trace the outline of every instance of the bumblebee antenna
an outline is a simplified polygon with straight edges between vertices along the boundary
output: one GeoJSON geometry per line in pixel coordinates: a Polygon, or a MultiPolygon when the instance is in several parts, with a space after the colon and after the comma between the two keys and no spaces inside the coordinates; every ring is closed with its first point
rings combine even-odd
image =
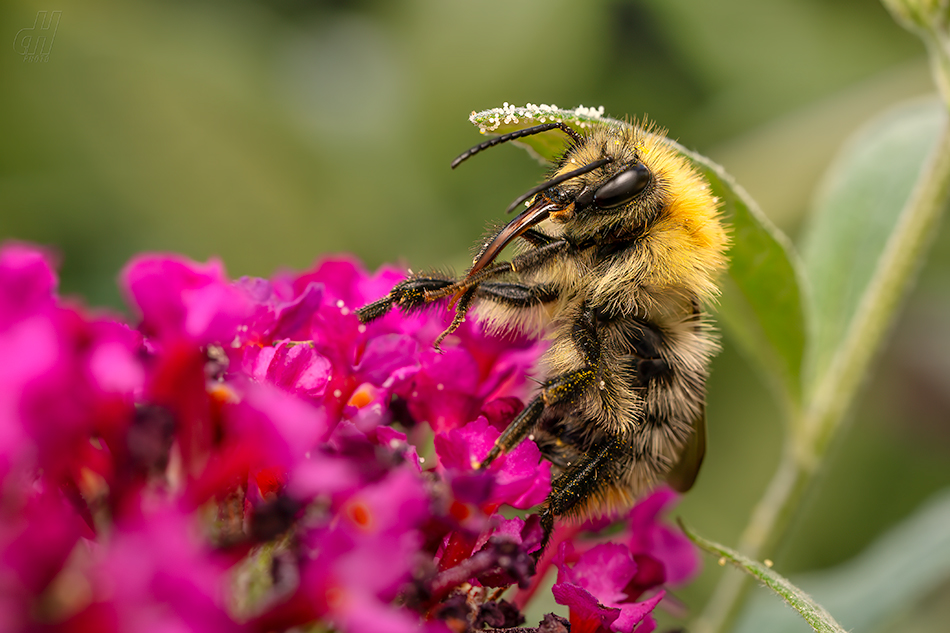
{"type": "Polygon", "coordinates": [[[475,146],[464,152],[452,161],[451,168],[453,169],[476,153],[499,144],[547,131],[553,129],[560,129],[566,133],[577,144],[583,141],[583,137],[579,133],[569,126],[562,122],[552,122],[531,127],[505,134],[488,140],[475,146]]]}
{"type": "Polygon", "coordinates": [[[535,195],[570,179],[592,171],[608,163],[613,161],[608,158],[603,158],[592,162],[582,167],[551,179],[533,188],[512,202],[507,209],[505,213],[511,213],[520,205],[535,195]]]}

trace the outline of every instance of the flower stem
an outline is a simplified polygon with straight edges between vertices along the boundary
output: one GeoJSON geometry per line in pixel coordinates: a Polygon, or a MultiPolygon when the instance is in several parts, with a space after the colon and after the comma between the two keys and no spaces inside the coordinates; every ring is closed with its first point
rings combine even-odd
{"type": "MultiPolygon", "coordinates": [[[[811,479],[812,473],[790,447],[795,446],[790,437],[785,445],[786,449],[775,473],[765,492],[753,511],[748,524],[740,537],[737,550],[744,555],[757,560],[763,558],[765,553],[771,550],[785,529],[811,479]]],[[[711,633],[729,630],[744,602],[744,597],[749,587],[750,576],[732,569],[724,572],[704,611],[690,629],[696,633],[711,633]]]]}

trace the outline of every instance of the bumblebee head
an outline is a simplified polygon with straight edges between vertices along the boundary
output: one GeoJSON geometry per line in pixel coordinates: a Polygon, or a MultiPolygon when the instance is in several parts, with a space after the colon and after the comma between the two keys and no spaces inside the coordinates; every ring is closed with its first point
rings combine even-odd
{"type": "Polygon", "coordinates": [[[622,128],[605,126],[593,129],[583,142],[570,147],[556,166],[553,177],[540,186],[530,205],[535,206],[543,201],[551,207],[547,215],[553,222],[564,225],[565,232],[581,240],[607,233],[613,235],[634,232],[651,223],[682,199],[701,200],[709,207],[715,208],[715,202],[702,181],[686,160],[668,141],[663,133],[648,126],[631,125],[622,128]]]}
{"type": "Polygon", "coordinates": [[[563,225],[564,232],[579,240],[594,239],[605,234],[615,236],[636,232],[683,200],[691,201],[715,214],[716,202],[700,178],[684,158],[669,143],[663,133],[649,125],[597,126],[582,134],[562,123],[551,123],[524,129],[491,139],[463,153],[452,163],[453,167],[481,150],[511,140],[557,128],[570,135],[571,141],[549,179],[525,193],[509,205],[508,212],[528,206],[482,247],[469,274],[469,278],[490,264],[509,243],[532,227],[546,220],[563,225]]]}

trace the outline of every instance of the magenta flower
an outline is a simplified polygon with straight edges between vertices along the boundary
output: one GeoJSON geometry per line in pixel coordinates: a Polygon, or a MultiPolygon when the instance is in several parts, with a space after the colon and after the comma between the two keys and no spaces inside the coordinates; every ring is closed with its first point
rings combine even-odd
{"type": "Polygon", "coordinates": [[[558,568],[558,579],[552,590],[557,602],[570,607],[571,633],[588,633],[603,632],[630,633],[636,629],[639,633],[648,633],[656,626],[650,614],[665,594],[662,590],[643,602],[633,602],[624,590],[637,574],[638,566],[628,548],[622,545],[611,543],[597,545],[581,555],[572,567],[567,565],[566,560],[572,553],[572,546],[565,541],[561,546],[555,561],[558,568]]]}
{"type": "Polygon", "coordinates": [[[91,318],[77,308],[61,305],[55,295],[56,281],[45,252],[22,245],[11,245],[0,250],[0,301],[4,305],[0,323],[0,355],[4,360],[0,369],[0,481],[12,472],[22,476],[39,468],[71,498],[91,529],[93,520],[85,507],[78,484],[85,470],[109,479],[113,474],[107,455],[109,441],[124,434],[133,415],[134,397],[142,391],[145,373],[138,358],[142,343],[140,334],[104,316],[91,318]],[[89,444],[92,434],[100,437],[107,443],[89,444]]]}
{"type": "Polygon", "coordinates": [[[159,340],[187,339],[200,345],[214,343],[228,344],[236,336],[238,327],[251,310],[251,301],[244,291],[227,280],[222,263],[214,259],[203,265],[175,255],[148,255],[134,258],[121,273],[122,286],[142,314],[142,332],[159,340]]]}
{"type": "Polygon", "coordinates": [[[342,419],[359,418],[362,424],[377,425],[386,422],[384,414],[395,381],[417,370],[418,343],[409,335],[400,331],[398,321],[387,319],[368,325],[360,324],[354,310],[397,280],[395,272],[385,270],[370,278],[355,261],[325,261],[312,271],[299,276],[283,273],[270,282],[246,279],[239,284],[255,302],[254,314],[238,336],[239,368],[257,380],[265,380],[303,397],[308,397],[323,404],[332,428],[342,419]],[[373,415],[360,414],[363,409],[375,410],[373,415]]]}
{"type": "Polygon", "coordinates": [[[220,633],[237,632],[243,630],[226,611],[228,578],[223,560],[216,560],[201,535],[194,517],[169,506],[147,512],[131,523],[121,525],[103,548],[96,552],[96,561],[86,570],[87,580],[92,590],[92,601],[86,612],[76,615],[76,623],[97,631],[136,631],[160,633],[169,630],[220,633]]]}
{"type": "Polygon", "coordinates": [[[26,630],[32,612],[38,607],[38,599],[63,569],[71,553],[84,536],[91,536],[91,532],[75,508],[54,489],[45,488],[31,493],[21,488],[18,492],[26,498],[15,499],[8,493],[0,510],[0,630],[7,631],[26,630]]]}
{"type": "Polygon", "coordinates": [[[298,344],[287,341],[283,341],[275,345],[267,346],[257,346],[249,345],[244,348],[243,368],[250,377],[260,382],[268,382],[304,397],[318,399],[323,396],[330,379],[330,362],[307,344],[298,344]]]}
{"type": "Polygon", "coordinates": [[[9,243],[0,248],[0,330],[5,330],[15,323],[26,320],[31,316],[53,308],[56,303],[56,293],[58,282],[50,264],[51,255],[31,245],[16,243],[9,243]]]}
{"type": "Polygon", "coordinates": [[[404,275],[389,267],[371,275],[350,259],[325,260],[304,273],[282,272],[271,279],[228,280],[221,262],[198,263],[172,254],[137,256],[123,271],[120,283],[141,319],[136,329],[112,315],[94,314],[60,300],[50,255],[30,245],[13,244],[0,248],[0,490],[0,629],[78,631],[279,631],[310,627],[346,632],[466,633],[484,626],[506,628],[524,623],[520,609],[553,557],[560,570],[554,595],[570,608],[575,631],[648,631],[665,582],[684,582],[697,568],[692,547],[660,518],[675,496],[663,490],[632,509],[625,544],[594,545],[576,540],[581,526],[559,528],[554,539],[562,546],[535,561],[541,538],[538,515],[529,510],[544,501],[550,489],[551,467],[531,440],[481,470],[476,467],[531,393],[530,371],[545,345],[521,336],[488,336],[476,322],[467,322],[443,343],[444,355],[431,348],[451,315],[438,310],[408,316],[394,312],[368,325],[359,324],[355,309],[387,293],[404,275]],[[513,605],[495,595],[514,585],[522,589],[513,605]],[[505,505],[530,512],[507,520],[498,510],[505,505]]]}
{"type": "Polygon", "coordinates": [[[457,339],[449,339],[443,345],[443,354],[431,348],[435,338],[449,322],[445,316],[439,314],[429,328],[420,332],[419,370],[408,380],[402,381],[395,391],[408,402],[408,409],[414,420],[427,423],[438,433],[461,427],[475,419],[486,404],[495,399],[513,396],[524,398],[527,394],[531,382],[526,380],[532,365],[545,347],[542,343],[512,336],[502,342],[485,335],[476,324],[464,323],[456,333],[457,339]]]}
{"type": "Polygon", "coordinates": [[[405,465],[395,469],[381,481],[363,487],[336,499],[332,505],[332,513],[314,529],[300,535],[308,555],[300,570],[300,586],[289,598],[262,615],[257,622],[258,628],[267,629],[278,623],[283,627],[320,617],[339,625],[348,633],[359,633],[372,630],[373,620],[365,618],[367,612],[376,613],[375,629],[421,631],[419,620],[390,606],[397,593],[409,580],[418,558],[423,536],[420,529],[430,515],[428,493],[413,466],[405,465]]]}
{"type": "MultiPolygon", "coordinates": [[[[550,491],[550,463],[542,460],[540,451],[532,441],[525,441],[509,453],[498,458],[489,468],[493,483],[492,490],[484,503],[494,508],[503,503],[516,508],[530,508],[544,501],[550,491]]],[[[464,472],[474,470],[488,453],[501,433],[487,423],[486,417],[481,417],[466,426],[437,435],[435,439],[435,449],[443,468],[464,472]]]]}
{"type": "Polygon", "coordinates": [[[324,412],[307,401],[295,398],[270,385],[249,383],[234,386],[230,396],[234,401],[221,403],[219,409],[220,439],[201,470],[197,472],[188,489],[192,503],[201,503],[239,482],[245,482],[248,498],[263,500],[271,493],[281,492],[288,474],[304,467],[307,453],[318,448],[318,443],[327,428],[324,412]]]}
{"type": "Polygon", "coordinates": [[[669,488],[664,487],[657,490],[636,504],[629,514],[629,537],[625,542],[635,556],[648,555],[664,567],[665,583],[676,586],[688,582],[699,572],[701,563],[697,549],[681,530],[661,521],[662,515],[678,501],[679,495],[669,488]]]}

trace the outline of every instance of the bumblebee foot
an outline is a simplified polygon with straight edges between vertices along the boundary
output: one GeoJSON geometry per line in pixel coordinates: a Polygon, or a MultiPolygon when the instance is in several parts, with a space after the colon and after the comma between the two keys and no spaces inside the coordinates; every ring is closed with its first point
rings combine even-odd
{"type": "Polygon", "coordinates": [[[442,351],[440,345],[445,338],[457,330],[464,321],[467,313],[471,307],[475,297],[477,287],[472,287],[465,291],[460,297],[456,305],[456,311],[453,320],[446,330],[441,333],[434,342],[434,347],[440,354],[442,351]]]}
{"type": "Polygon", "coordinates": [[[531,554],[535,561],[537,563],[543,555],[550,541],[553,532],[555,516],[546,505],[541,514],[540,522],[543,533],[539,548],[531,554]]]}
{"type": "Polygon", "coordinates": [[[390,294],[357,310],[356,313],[361,323],[365,324],[384,316],[390,311],[394,304],[393,293],[390,294]]]}

